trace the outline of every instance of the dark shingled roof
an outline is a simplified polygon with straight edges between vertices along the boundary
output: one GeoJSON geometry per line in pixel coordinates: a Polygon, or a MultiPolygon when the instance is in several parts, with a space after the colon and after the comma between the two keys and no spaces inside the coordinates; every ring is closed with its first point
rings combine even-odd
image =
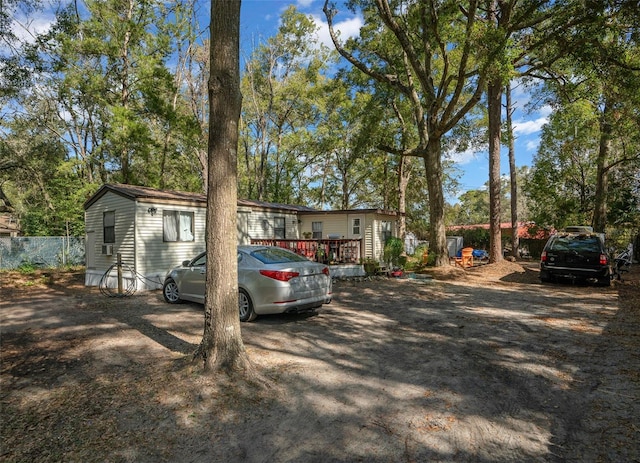
{"type": "Polygon", "coordinates": [[[127,198],[134,200],[139,199],[158,200],[182,202],[199,203],[204,207],[206,204],[206,197],[204,194],[166,190],[159,190],[152,188],[142,186],[121,184],[104,184],[95,194],[84,203],[84,209],[88,208],[107,192],[110,191],[127,198]]]}
{"type": "MultiPolygon", "coordinates": [[[[206,206],[207,199],[205,194],[165,190],[160,190],[143,186],[120,184],[105,184],[90,198],[84,204],[84,209],[88,208],[107,192],[110,191],[133,200],[140,199],[163,201],[193,203],[202,207],[206,206]]],[[[288,205],[254,200],[238,199],[237,204],[241,206],[266,209],[285,210],[297,212],[311,212],[316,210],[305,206],[288,205]]]]}
{"type": "Polygon", "coordinates": [[[273,203],[255,200],[238,199],[238,206],[245,206],[257,208],[271,209],[288,210],[298,212],[304,212],[302,211],[311,212],[315,211],[317,210],[306,206],[288,205],[276,203],[273,203]]]}

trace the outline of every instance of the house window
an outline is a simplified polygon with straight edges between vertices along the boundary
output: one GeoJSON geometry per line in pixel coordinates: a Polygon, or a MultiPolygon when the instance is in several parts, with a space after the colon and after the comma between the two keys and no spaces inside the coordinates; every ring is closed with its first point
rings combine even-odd
{"type": "Polygon", "coordinates": [[[312,238],[315,239],[322,239],[323,223],[321,222],[312,222],[312,238]]]}
{"type": "Polygon", "coordinates": [[[283,217],[275,217],[274,220],[274,238],[281,239],[285,239],[286,235],[285,228],[285,218],[283,217]]]}
{"type": "Polygon", "coordinates": [[[103,212],[103,243],[115,243],[115,211],[103,212]]]}
{"type": "Polygon", "coordinates": [[[381,234],[383,243],[386,243],[387,240],[392,237],[392,222],[388,221],[382,221],[381,224],[381,234]]]}
{"type": "Polygon", "coordinates": [[[359,235],[361,234],[360,230],[361,224],[361,219],[359,218],[355,218],[353,219],[352,220],[352,235],[359,235]]]}
{"type": "Polygon", "coordinates": [[[189,241],[194,241],[194,212],[176,211],[163,211],[163,240],[166,242],[189,241]]]}

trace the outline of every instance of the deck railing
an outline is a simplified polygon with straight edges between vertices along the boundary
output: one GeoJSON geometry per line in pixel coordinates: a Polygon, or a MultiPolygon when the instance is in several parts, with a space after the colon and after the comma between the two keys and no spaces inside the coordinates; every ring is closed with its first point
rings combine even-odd
{"type": "Polygon", "coordinates": [[[312,260],[328,264],[356,263],[360,263],[361,259],[361,239],[297,239],[252,239],[250,244],[256,244],[282,247],[312,260]]]}

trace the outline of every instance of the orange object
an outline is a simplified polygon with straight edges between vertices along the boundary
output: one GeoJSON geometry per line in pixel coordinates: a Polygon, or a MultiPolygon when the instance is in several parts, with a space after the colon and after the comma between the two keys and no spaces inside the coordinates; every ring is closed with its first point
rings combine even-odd
{"type": "Polygon", "coordinates": [[[463,268],[472,267],[473,265],[473,248],[468,247],[462,249],[461,253],[461,257],[456,257],[455,260],[456,265],[458,265],[463,268]]]}

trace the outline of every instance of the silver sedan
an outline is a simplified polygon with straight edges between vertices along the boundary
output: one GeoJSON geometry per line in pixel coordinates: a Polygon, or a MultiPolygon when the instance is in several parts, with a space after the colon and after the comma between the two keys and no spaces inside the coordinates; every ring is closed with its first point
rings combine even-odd
{"type": "MultiPolygon", "coordinates": [[[[238,266],[239,312],[241,322],[255,320],[257,315],[307,311],[316,309],[331,302],[332,294],[332,284],[328,266],[310,261],[306,258],[282,248],[269,246],[238,246],[238,266]]],[[[179,266],[168,272],[163,285],[163,296],[168,303],[177,303],[183,300],[200,303],[204,303],[206,272],[206,253],[202,253],[189,261],[185,261],[179,266]]]]}

